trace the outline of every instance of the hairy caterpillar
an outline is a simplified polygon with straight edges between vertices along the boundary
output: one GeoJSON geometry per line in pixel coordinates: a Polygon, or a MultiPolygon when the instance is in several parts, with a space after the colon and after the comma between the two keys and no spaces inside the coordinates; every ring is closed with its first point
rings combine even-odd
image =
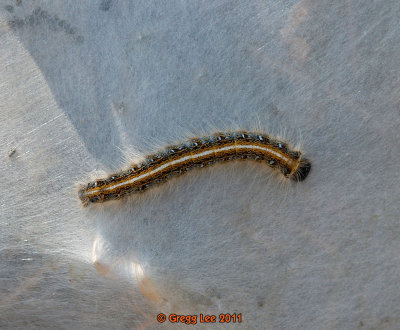
{"type": "Polygon", "coordinates": [[[155,184],[165,182],[168,178],[185,173],[191,168],[208,166],[223,161],[242,159],[248,159],[262,162],[273,168],[278,169],[284,176],[297,182],[305,179],[311,170],[311,164],[309,160],[305,159],[299,151],[290,150],[287,144],[272,138],[265,134],[242,131],[224,133],[220,132],[210,136],[191,139],[186,143],[167,147],[158,153],[147,156],[143,162],[133,165],[128,169],[104,179],[97,180],[89,183],[79,190],[79,196],[83,204],[103,202],[108,200],[119,199],[125,195],[143,191],[155,184]]]}

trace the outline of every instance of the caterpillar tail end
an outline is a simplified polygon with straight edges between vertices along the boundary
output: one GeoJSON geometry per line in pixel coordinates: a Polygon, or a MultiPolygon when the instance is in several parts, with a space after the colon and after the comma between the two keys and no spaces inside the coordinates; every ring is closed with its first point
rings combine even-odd
{"type": "Polygon", "coordinates": [[[294,181],[299,182],[305,180],[311,170],[311,163],[310,161],[306,159],[302,159],[298,167],[294,173],[293,172],[292,178],[294,181]]]}
{"type": "Polygon", "coordinates": [[[85,188],[83,188],[78,191],[79,200],[80,199],[81,201],[83,206],[87,206],[89,204],[90,200],[87,196],[85,192],[85,188]]]}

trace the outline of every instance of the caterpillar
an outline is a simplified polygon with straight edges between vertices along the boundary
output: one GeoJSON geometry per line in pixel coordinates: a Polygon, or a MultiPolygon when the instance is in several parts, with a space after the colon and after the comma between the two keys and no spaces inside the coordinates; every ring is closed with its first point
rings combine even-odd
{"type": "Polygon", "coordinates": [[[242,159],[248,159],[261,162],[280,171],[284,177],[296,182],[303,181],[308,175],[311,169],[311,162],[303,157],[300,151],[291,150],[287,144],[265,134],[243,131],[235,132],[219,132],[209,136],[191,139],[185,143],[169,146],[157,153],[147,156],[144,161],[133,165],[128,169],[112,175],[105,179],[100,179],[89,183],[81,188],[78,193],[83,205],[91,203],[100,203],[110,200],[119,199],[126,195],[137,192],[142,192],[155,184],[164,182],[173,176],[181,175],[192,168],[209,166],[219,162],[242,159]]]}

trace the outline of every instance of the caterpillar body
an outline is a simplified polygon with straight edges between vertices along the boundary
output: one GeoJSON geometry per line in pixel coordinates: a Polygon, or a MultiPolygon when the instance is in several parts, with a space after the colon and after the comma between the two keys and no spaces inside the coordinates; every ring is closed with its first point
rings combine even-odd
{"type": "Polygon", "coordinates": [[[291,150],[288,145],[265,134],[243,131],[235,132],[220,132],[210,136],[191,139],[185,143],[169,146],[157,153],[147,156],[144,161],[133,165],[128,169],[112,175],[105,179],[100,179],[89,183],[79,189],[79,197],[85,206],[91,203],[98,203],[121,198],[126,195],[137,192],[142,192],[155,184],[164,182],[173,176],[181,175],[193,168],[209,166],[219,162],[242,159],[248,159],[261,162],[280,171],[283,176],[296,182],[303,181],[311,171],[311,162],[303,157],[301,151],[291,150]]]}

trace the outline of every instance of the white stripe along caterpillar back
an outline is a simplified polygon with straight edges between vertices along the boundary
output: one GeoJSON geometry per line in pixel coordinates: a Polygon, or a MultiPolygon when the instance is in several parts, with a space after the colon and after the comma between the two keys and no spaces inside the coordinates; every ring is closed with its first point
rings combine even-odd
{"type": "Polygon", "coordinates": [[[97,180],[89,183],[79,190],[79,196],[83,204],[103,202],[108,200],[119,199],[125,195],[137,192],[142,192],[154,184],[164,182],[170,177],[182,174],[192,168],[212,165],[217,162],[240,159],[249,159],[263,162],[273,168],[279,169],[284,176],[297,182],[305,179],[311,170],[311,164],[309,160],[302,158],[301,152],[290,150],[285,143],[274,139],[267,135],[242,131],[237,132],[217,133],[211,136],[191,139],[186,143],[168,147],[156,154],[150,155],[142,162],[134,165],[130,168],[117,174],[112,175],[106,179],[97,180]]]}

